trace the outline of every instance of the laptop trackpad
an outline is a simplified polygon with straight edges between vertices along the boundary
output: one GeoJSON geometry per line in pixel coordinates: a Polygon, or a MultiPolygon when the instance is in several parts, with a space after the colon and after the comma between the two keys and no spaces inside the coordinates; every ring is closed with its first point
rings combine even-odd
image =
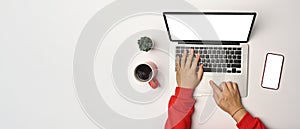
{"type": "MultiPolygon", "coordinates": [[[[238,82],[239,80],[239,76],[235,75],[221,74],[217,75],[213,74],[215,75],[204,75],[207,73],[204,73],[203,77],[200,83],[196,89],[194,93],[194,97],[195,96],[212,95],[213,93],[212,89],[209,83],[210,80],[212,80],[218,85],[223,82],[226,81],[238,82]]],[[[206,74],[210,74],[212,73],[208,73],[206,74]]]]}

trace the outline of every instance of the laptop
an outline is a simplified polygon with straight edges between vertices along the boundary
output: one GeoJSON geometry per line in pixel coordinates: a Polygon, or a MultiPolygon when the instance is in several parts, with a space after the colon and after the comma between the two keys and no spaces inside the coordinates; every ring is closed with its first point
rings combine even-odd
{"type": "Polygon", "coordinates": [[[170,77],[174,80],[176,75],[175,66],[175,56],[180,56],[181,56],[184,50],[194,49],[195,54],[199,52],[201,56],[197,69],[198,71],[200,63],[204,65],[204,75],[200,83],[194,92],[194,96],[212,95],[212,90],[209,84],[209,80],[213,80],[218,84],[225,81],[237,82],[241,97],[246,97],[248,88],[248,63],[249,47],[248,43],[251,32],[256,16],[256,12],[164,12],[163,15],[170,41],[175,43],[170,45],[170,54],[174,56],[170,57],[170,70],[169,68],[170,77]]]}

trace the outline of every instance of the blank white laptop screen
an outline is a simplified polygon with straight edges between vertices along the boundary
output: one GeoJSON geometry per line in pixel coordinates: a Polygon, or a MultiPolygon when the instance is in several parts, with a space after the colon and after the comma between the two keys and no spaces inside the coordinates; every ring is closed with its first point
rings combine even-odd
{"type": "Polygon", "coordinates": [[[179,14],[175,14],[171,13],[171,14],[166,13],[164,15],[169,34],[172,41],[192,40],[199,41],[236,41],[247,42],[250,31],[255,17],[255,13],[251,13],[247,14],[248,13],[226,14],[207,14],[203,13],[179,14]]]}

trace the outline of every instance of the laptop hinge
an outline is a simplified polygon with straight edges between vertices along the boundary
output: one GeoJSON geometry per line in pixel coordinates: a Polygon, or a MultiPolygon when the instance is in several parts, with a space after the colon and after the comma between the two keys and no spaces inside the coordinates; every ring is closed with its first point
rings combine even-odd
{"type": "Polygon", "coordinates": [[[181,41],[177,43],[180,44],[197,44],[200,45],[198,44],[205,45],[240,45],[240,43],[236,42],[187,42],[181,41]]]}

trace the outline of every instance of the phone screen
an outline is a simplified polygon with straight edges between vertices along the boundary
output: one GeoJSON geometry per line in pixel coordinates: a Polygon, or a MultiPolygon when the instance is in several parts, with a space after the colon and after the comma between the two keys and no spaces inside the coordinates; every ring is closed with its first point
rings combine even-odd
{"type": "Polygon", "coordinates": [[[277,90],[279,87],[281,75],[284,58],[284,56],[279,54],[269,53],[268,53],[266,57],[265,63],[262,80],[261,85],[261,86],[265,88],[277,90]]]}

